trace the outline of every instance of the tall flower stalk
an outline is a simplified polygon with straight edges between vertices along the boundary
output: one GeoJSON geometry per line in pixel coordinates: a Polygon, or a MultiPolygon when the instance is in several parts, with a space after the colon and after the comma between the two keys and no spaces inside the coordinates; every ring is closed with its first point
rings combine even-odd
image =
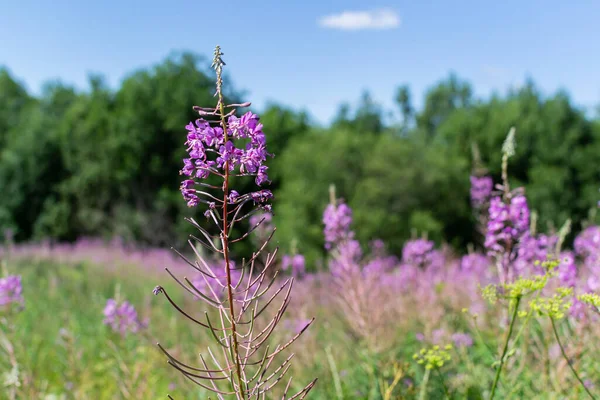
{"type": "MultiPolygon", "coordinates": [[[[206,204],[204,215],[219,233],[215,236],[192,218],[187,220],[200,232],[199,237],[194,236],[188,241],[197,258],[193,262],[182,254],[177,252],[193,269],[205,285],[198,284],[198,279],[179,278],[166,269],[176,282],[195,298],[199,298],[217,311],[220,324],[215,324],[207,311],[203,322],[177,305],[162,286],[154,288],[155,295],[162,293],[177,311],[196,324],[208,330],[221,349],[222,360],[209,348],[208,353],[214,366],[209,366],[205,356],[200,355],[201,367],[194,367],[175,358],[169,351],[159,344],[159,348],[168,356],[168,363],[196,384],[214,393],[219,400],[228,397],[244,400],[262,399],[282,380],[289,369],[293,353],[277,366],[276,358],[297,339],[315,319],[309,320],[286,344],[278,344],[272,349],[269,340],[289,304],[294,277],[290,277],[276,287],[278,273],[267,274],[275,262],[277,249],[263,257],[265,265],[258,273],[254,262],[265,252],[274,232],[274,228],[249,260],[243,260],[238,269],[232,261],[231,246],[245,239],[265,221],[264,217],[253,224],[247,232],[236,238],[231,237],[235,225],[262,211],[272,211],[268,201],[273,197],[269,190],[259,190],[243,195],[230,187],[232,177],[254,177],[257,187],[269,182],[265,161],[269,154],[266,149],[266,139],[257,115],[249,112],[238,118],[235,107],[249,107],[250,103],[225,105],[222,87],[223,54],[217,45],[212,66],[217,74],[216,89],[217,104],[215,108],[194,107],[201,117],[205,116],[211,120],[201,118],[186,126],[188,133],[186,145],[190,157],[185,159],[181,174],[187,177],[182,183],[181,192],[189,207],[206,204]],[[209,250],[221,260],[217,265],[200,255],[192,240],[209,250]],[[259,318],[277,299],[283,297],[272,318],[266,322],[259,318]],[[220,187],[202,181],[212,176],[218,177],[223,182],[220,187]]],[[[290,377],[286,386],[278,395],[283,399],[303,399],[316,383],[316,379],[288,398],[291,382],[290,377]]]]}

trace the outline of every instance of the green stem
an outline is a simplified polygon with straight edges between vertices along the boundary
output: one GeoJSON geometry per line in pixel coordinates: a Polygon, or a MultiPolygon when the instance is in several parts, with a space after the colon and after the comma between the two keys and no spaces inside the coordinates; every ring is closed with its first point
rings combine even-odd
{"type": "Polygon", "coordinates": [[[500,361],[500,365],[499,365],[497,370],[495,376],[491,390],[490,399],[491,400],[494,398],[497,386],[504,363],[510,340],[514,328],[514,324],[516,319],[521,298],[517,297],[509,328],[504,345],[500,361]]]}
{"type": "Polygon", "coordinates": [[[566,353],[559,336],[557,330],[554,318],[550,317],[551,322],[554,334],[563,356],[570,368],[573,374],[582,386],[591,399],[596,399],[595,397],[589,390],[574,368],[571,362],[566,353]]]}
{"type": "Polygon", "coordinates": [[[339,375],[335,361],[331,352],[331,348],[329,345],[325,350],[330,369],[333,377],[334,385],[337,397],[339,400],[343,400],[344,398],[340,379],[339,375]]]}
{"type": "Polygon", "coordinates": [[[439,369],[435,369],[438,374],[444,390],[445,395],[447,399],[451,399],[450,398],[449,392],[446,385],[442,374],[439,369]]]}
{"type": "Polygon", "coordinates": [[[483,337],[480,330],[479,329],[477,323],[477,321],[474,317],[474,324],[473,324],[475,332],[477,335],[480,341],[488,351],[491,356],[494,357],[495,357],[495,353],[494,352],[483,337]]]}
{"type": "Polygon", "coordinates": [[[426,369],[426,371],[423,380],[421,384],[421,388],[419,398],[419,400],[425,400],[426,398],[427,390],[427,386],[431,370],[430,369],[426,369]]]}

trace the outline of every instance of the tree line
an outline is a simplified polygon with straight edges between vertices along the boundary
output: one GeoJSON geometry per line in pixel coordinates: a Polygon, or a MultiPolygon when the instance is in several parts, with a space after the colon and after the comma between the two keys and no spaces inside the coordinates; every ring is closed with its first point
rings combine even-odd
{"type": "MultiPolygon", "coordinates": [[[[406,238],[426,232],[429,238],[463,249],[469,243],[477,243],[476,222],[469,204],[469,174],[489,173],[499,183],[502,142],[511,126],[517,127],[517,151],[508,168],[514,185],[524,185],[532,208],[538,212],[538,230],[550,230],[572,217],[574,228],[593,220],[600,184],[600,120],[574,105],[567,93],[561,91],[545,97],[531,80],[519,89],[478,99],[469,83],[452,74],[429,88],[420,111],[414,108],[409,87],[403,84],[396,91],[395,123],[386,123],[386,111],[365,93],[354,106],[343,104],[331,125],[324,127],[313,122],[307,113],[274,103],[258,112],[266,130],[269,150],[276,155],[269,163],[274,193],[274,220],[278,228],[275,239],[285,252],[293,244],[313,262],[323,255],[321,213],[329,200],[328,187],[335,185],[337,196],[344,198],[353,209],[357,234],[364,244],[373,239],[384,239],[392,253],[399,254],[406,238]]],[[[34,96],[6,69],[0,69],[0,228],[13,230],[16,240],[73,240],[82,236],[120,237],[125,240],[152,246],[179,245],[192,230],[183,218],[192,214],[180,197],[178,172],[184,156],[185,124],[197,118],[191,106],[213,104],[214,78],[207,59],[191,53],[173,54],[157,65],[130,73],[116,90],[111,90],[101,76],[90,76],[88,90],[81,91],[61,82],[47,82],[39,96],[34,96]]],[[[225,90],[230,101],[248,101],[237,89],[227,85],[225,90]]]]}

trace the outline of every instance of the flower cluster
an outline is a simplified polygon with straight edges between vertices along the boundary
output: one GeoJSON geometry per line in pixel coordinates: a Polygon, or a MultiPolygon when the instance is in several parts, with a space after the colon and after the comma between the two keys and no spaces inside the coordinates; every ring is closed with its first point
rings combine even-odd
{"type": "MultiPolygon", "coordinates": [[[[184,165],[180,173],[190,178],[183,181],[180,188],[184,198],[190,207],[196,207],[201,200],[195,187],[197,183],[195,179],[206,179],[211,175],[223,176],[227,167],[229,173],[235,172],[239,175],[245,176],[250,175],[255,176],[255,181],[258,186],[269,181],[267,173],[268,168],[264,163],[270,154],[266,151],[266,144],[265,135],[262,130],[263,126],[256,115],[251,112],[248,112],[239,118],[234,115],[229,115],[227,123],[227,134],[225,135],[222,128],[218,126],[212,127],[209,122],[201,118],[188,124],[186,128],[188,132],[186,144],[189,158],[184,159],[184,165]],[[234,141],[245,143],[242,148],[236,146],[234,141]]],[[[273,196],[269,190],[262,190],[248,195],[257,203],[263,203],[273,196]]],[[[234,203],[241,198],[236,191],[231,191],[229,195],[229,202],[234,203]]],[[[215,203],[208,200],[202,200],[208,203],[210,208],[215,208],[215,203]]]]}
{"type": "Polygon", "coordinates": [[[510,299],[515,299],[520,298],[541,290],[545,287],[549,279],[549,275],[537,275],[529,279],[525,278],[520,278],[510,283],[505,284],[502,288],[503,290],[503,297],[510,299]]]}
{"type": "Polygon", "coordinates": [[[460,261],[460,271],[467,273],[472,273],[478,276],[489,268],[490,263],[487,257],[481,254],[476,253],[472,253],[463,256],[460,261]]]}
{"type": "Polygon", "coordinates": [[[556,294],[551,297],[544,297],[532,300],[530,304],[531,309],[539,315],[545,315],[555,319],[562,319],[567,311],[571,308],[572,304],[567,298],[571,297],[573,293],[572,288],[561,288],[559,287],[556,294]]]}
{"type": "Polygon", "coordinates": [[[577,266],[575,262],[575,258],[572,252],[567,251],[560,254],[560,263],[558,267],[558,276],[562,286],[574,288],[576,286],[577,276],[577,266]]]}
{"type": "Polygon", "coordinates": [[[600,312],[600,297],[598,294],[592,293],[586,293],[578,296],[578,300],[585,304],[587,304],[593,307],[598,311],[600,312]]]}
{"type": "Polygon", "coordinates": [[[108,299],[103,312],[105,317],[103,322],[112,328],[112,330],[124,336],[130,333],[136,333],[147,325],[139,320],[137,312],[132,304],[126,301],[120,303],[113,299],[108,299]]]}
{"type": "Polygon", "coordinates": [[[418,364],[424,364],[426,369],[429,370],[436,368],[441,368],[446,362],[451,360],[451,356],[449,352],[452,348],[452,345],[447,345],[442,349],[438,344],[430,348],[424,348],[420,350],[420,352],[413,355],[413,359],[416,360],[418,364]]]}
{"type": "Polygon", "coordinates": [[[480,208],[486,205],[491,197],[493,186],[493,182],[491,177],[487,176],[480,177],[472,176],[470,178],[471,185],[470,194],[471,202],[474,208],[480,208]]]}
{"type": "Polygon", "coordinates": [[[338,205],[330,204],[326,207],[323,216],[325,242],[325,246],[328,250],[339,243],[353,238],[354,234],[350,229],[350,226],[352,222],[352,210],[344,202],[338,202],[338,205]]]}
{"type": "Polygon", "coordinates": [[[434,249],[435,242],[424,239],[415,239],[417,240],[412,240],[405,243],[402,252],[402,261],[403,263],[424,268],[435,264],[440,255],[439,252],[434,249]]]}
{"type": "Polygon", "coordinates": [[[22,286],[21,277],[13,275],[0,279],[0,307],[6,307],[12,304],[18,304],[22,305],[24,301],[22,290],[22,286]]]}
{"type": "Polygon", "coordinates": [[[503,252],[508,245],[516,243],[529,229],[529,210],[526,199],[524,195],[519,194],[511,198],[509,202],[505,202],[498,196],[491,199],[489,210],[489,218],[485,241],[485,245],[489,255],[495,255],[503,252]]]}
{"type": "Polygon", "coordinates": [[[600,253],[600,226],[593,225],[588,227],[579,234],[576,238],[574,242],[574,249],[577,254],[585,260],[591,258],[597,257],[600,253]]]}
{"type": "MultiPolygon", "coordinates": [[[[523,234],[519,240],[517,254],[517,258],[514,263],[515,268],[518,273],[522,275],[527,275],[533,272],[533,267],[537,262],[539,263],[547,259],[548,255],[552,255],[558,239],[559,238],[551,234],[550,236],[542,234],[535,236],[528,231],[523,234]]],[[[538,269],[537,273],[544,273],[538,269]]]]}

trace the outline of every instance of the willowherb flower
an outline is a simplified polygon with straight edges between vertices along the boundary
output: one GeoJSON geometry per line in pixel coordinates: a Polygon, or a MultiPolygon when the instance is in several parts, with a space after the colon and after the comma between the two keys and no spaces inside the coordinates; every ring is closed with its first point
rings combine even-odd
{"type": "Polygon", "coordinates": [[[398,259],[394,256],[387,256],[383,255],[381,256],[377,256],[373,258],[370,258],[368,262],[364,265],[363,270],[364,275],[377,275],[382,276],[390,271],[398,265],[398,259]]]}
{"type": "Polygon", "coordinates": [[[330,260],[329,265],[330,270],[334,277],[338,277],[347,276],[361,273],[361,268],[362,250],[360,244],[357,240],[351,239],[338,243],[334,253],[334,257],[330,260]]]}
{"type": "Polygon", "coordinates": [[[511,196],[510,201],[504,202],[500,196],[493,197],[490,202],[489,213],[489,217],[485,241],[485,246],[489,255],[495,255],[503,252],[508,246],[516,244],[521,237],[529,230],[529,210],[525,196],[518,193],[516,196],[511,196]]]}
{"type": "MultiPolygon", "coordinates": [[[[154,295],[163,294],[181,315],[208,331],[222,352],[215,353],[209,347],[207,356],[200,354],[201,365],[193,367],[175,358],[169,351],[159,344],[159,348],[168,357],[168,363],[197,385],[214,393],[217,400],[231,396],[239,400],[266,398],[274,387],[283,380],[290,367],[291,356],[278,365],[274,361],[307,329],[314,319],[304,321],[303,327],[294,330],[292,338],[283,345],[273,345],[268,342],[290,302],[293,276],[274,286],[278,279],[278,271],[272,274],[268,273],[276,263],[277,247],[272,253],[268,251],[268,245],[274,233],[271,223],[271,207],[268,203],[273,196],[269,190],[263,189],[242,193],[230,187],[232,177],[252,177],[258,187],[269,183],[267,161],[266,137],[258,116],[250,111],[236,117],[236,107],[249,107],[250,103],[225,105],[222,89],[222,69],[224,64],[219,46],[216,46],[213,63],[217,76],[216,90],[217,104],[215,108],[193,107],[204,118],[188,123],[186,147],[189,156],[184,160],[181,174],[186,176],[180,187],[184,199],[190,207],[206,205],[204,214],[213,229],[209,230],[191,218],[187,219],[201,234],[191,238],[197,243],[212,252],[220,261],[215,263],[200,254],[190,239],[189,244],[196,257],[194,263],[178,251],[179,256],[196,272],[193,280],[177,278],[167,267],[168,272],[180,286],[195,298],[204,302],[213,312],[204,311],[204,317],[199,319],[189,314],[171,298],[164,287],[158,285],[153,291],[154,295]],[[246,239],[255,230],[261,243],[249,259],[243,259],[237,267],[232,258],[233,245],[246,239]],[[247,218],[251,224],[249,230],[237,237],[233,236],[234,226],[247,218]],[[259,325],[254,322],[268,314],[267,309],[273,311],[270,321],[259,325]],[[221,179],[223,185],[215,186],[205,182],[209,177],[221,179]]],[[[288,395],[292,378],[288,378],[286,387],[277,396],[282,399],[303,399],[316,383],[315,379],[295,394],[288,395]]],[[[296,258],[296,270],[300,263],[296,258]]]]}
{"type": "MultiPolygon", "coordinates": [[[[223,128],[218,126],[212,127],[209,122],[201,118],[185,126],[188,131],[186,144],[189,158],[184,159],[184,165],[180,173],[188,177],[181,183],[180,190],[189,207],[195,207],[201,202],[208,204],[222,202],[218,199],[201,199],[202,191],[197,189],[198,183],[196,179],[205,180],[211,175],[222,177],[226,173],[238,172],[234,175],[241,176],[251,175],[255,177],[255,181],[258,186],[269,182],[267,171],[268,167],[264,163],[270,154],[266,151],[265,135],[262,130],[263,126],[259,121],[258,115],[248,112],[240,118],[230,114],[227,123],[227,133],[225,134],[223,128]],[[236,142],[241,142],[240,147],[236,147],[236,142]]],[[[270,191],[262,190],[242,196],[236,191],[232,190],[227,197],[228,202],[234,204],[246,198],[250,198],[257,203],[264,203],[272,196],[270,191]]]]}
{"type": "Polygon", "coordinates": [[[330,192],[331,197],[330,204],[324,211],[323,221],[325,225],[324,233],[329,255],[328,264],[331,275],[331,290],[332,300],[343,309],[345,318],[356,335],[365,339],[369,347],[374,348],[388,345],[378,339],[383,325],[387,320],[385,307],[381,307],[378,291],[386,284],[390,274],[386,270],[389,265],[380,243],[375,243],[375,252],[369,257],[363,257],[363,250],[359,241],[354,239],[354,232],[350,229],[352,210],[339,199],[335,199],[335,192],[332,186],[330,192]]]}
{"type": "Polygon", "coordinates": [[[300,276],[304,274],[305,270],[305,259],[303,255],[299,254],[293,255],[284,255],[282,258],[282,264],[281,266],[282,270],[286,271],[290,268],[293,276],[300,276]]]}
{"type": "Polygon", "coordinates": [[[577,280],[577,267],[573,253],[569,251],[565,251],[560,254],[560,263],[558,267],[558,277],[562,286],[572,288],[576,286],[577,280]]]}
{"type": "Polygon", "coordinates": [[[548,258],[554,251],[558,239],[559,238],[553,235],[549,236],[542,234],[535,236],[528,231],[522,235],[517,244],[517,254],[516,259],[513,264],[517,274],[525,276],[534,273],[544,273],[543,269],[539,268],[535,268],[535,266],[548,258]]]}
{"type": "Polygon", "coordinates": [[[326,208],[323,215],[324,231],[326,249],[330,249],[341,242],[354,238],[354,233],[349,229],[352,222],[352,210],[344,202],[338,201],[338,204],[329,204],[326,208]]]}
{"type": "Polygon", "coordinates": [[[588,291],[593,292],[600,291],[600,278],[594,275],[590,275],[592,276],[589,276],[585,283],[585,286],[588,291]]]}
{"type": "Polygon", "coordinates": [[[488,276],[490,273],[490,260],[485,256],[481,254],[477,253],[472,253],[463,256],[460,260],[459,267],[460,272],[468,275],[473,277],[477,277],[479,281],[487,280],[488,276]]]}
{"type": "Polygon", "coordinates": [[[487,176],[478,177],[476,176],[470,176],[471,187],[470,192],[471,203],[474,208],[480,208],[486,205],[489,201],[492,193],[493,187],[493,182],[491,177],[487,176]]]}
{"type": "Polygon", "coordinates": [[[452,335],[452,340],[454,343],[455,347],[459,348],[462,347],[471,347],[473,344],[473,340],[471,336],[469,335],[470,334],[457,332],[452,335]]]}
{"type": "Polygon", "coordinates": [[[0,279],[0,308],[8,307],[9,305],[14,304],[22,305],[24,301],[22,290],[22,286],[21,277],[16,275],[12,275],[0,279]]]}
{"type": "Polygon", "coordinates": [[[112,328],[112,330],[124,336],[130,333],[135,333],[144,328],[146,324],[140,321],[136,310],[133,305],[126,301],[119,303],[114,299],[108,299],[105,307],[103,311],[104,317],[104,323],[112,328]]]}
{"type": "Polygon", "coordinates": [[[585,260],[590,258],[594,260],[598,259],[600,255],[600,226],[593,225],[588,227],[581,232],[575,239],[574,244],[574,249],[577,255],[581,257],[585,260]]]}
{"type": "Polygon", "coordinates": [[[585,312],[587,308],[584,302],[582,302],[579,298],[575,298],[572,302],[572,304],[569,310],[569,315],[575,319],[580,320],[585,320],[587,317],[585,312]]]}
{"type": "Polygon", "coordinates": [[[402,252],[402,261],[403,263],[421,267],[427,267],[439,256],[434,249],[434,242],[424,239],[416,239],[405,242],[402,252]]]}

